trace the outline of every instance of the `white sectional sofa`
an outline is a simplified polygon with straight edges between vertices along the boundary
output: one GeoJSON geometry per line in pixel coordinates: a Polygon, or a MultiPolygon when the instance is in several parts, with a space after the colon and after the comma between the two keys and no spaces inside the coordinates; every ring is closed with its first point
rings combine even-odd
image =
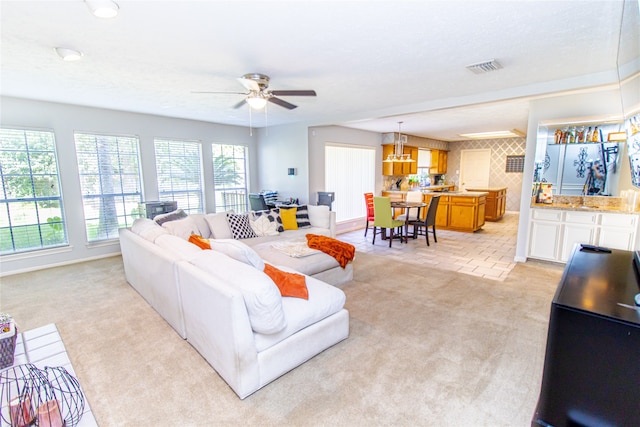
{"type": "Polygon", "coordinates": [[[190,215],[188,220],[171,221],[161,226],[148,219],[138,219],[130,229],[120,229],[120,241],[126,279],[165,320],[203,356],[236,393],[242,399],[326,349],[347,338],[349,333],[349,315],[344,307],[345,293],[336,286],[352,279],[352,267],[350,263],[343,269],[333,257],[323,253],[295,258],[273,248],[273,244],[301,241],[307,233],[335,236],[335,216],[325,205],[309,209],[311,227],[237,241],[230,239],[224,226],[225,213],[200,215],[190,215]],[[261,269],[265,262],[282,270],[304,274],[308,291],[308,299],[281,296],[277,286],[261,269]],[[204,250],[187,241],[187,235],[192,233],[211,239],[213,250],[204,250]]]}

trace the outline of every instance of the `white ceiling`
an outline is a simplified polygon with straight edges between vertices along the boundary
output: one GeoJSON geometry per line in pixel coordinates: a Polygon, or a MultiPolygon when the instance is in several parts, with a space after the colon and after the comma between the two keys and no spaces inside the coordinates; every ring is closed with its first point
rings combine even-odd
{"type": "Polygon", "coordinates": [[[252,114],[253,127],[301,122],[310,125],[334,124],[381,132],[394,132],[400,119],[405,133],[437,139],[459,140],[458,133],[507,129],[527,130],[528,98],[555,92],[615,83],[622,0],[525,1],[237,1],[184,1],[116,0],[121,12],[113,19],[94,18],[82,0],[0,2],[1,48],[1,95],[99,107],[244,126],[249,126],[249,107],[232,108],[243,96],[230,94],[196,94],[192,91],[244,91],[236,79],[246,73],[262,73],[271,77],[270,89],[315,89],[318,97],[282,97],[299,107],[290,111],[270,103],[266,120],[263,112],[252,114]],[[495,58],[504,68],[487,74],[475,75],[464,66],[495,58]],[[85,56],[78,62],[63,62],[54,51],[55,46],[81,50],[85,56]]]}

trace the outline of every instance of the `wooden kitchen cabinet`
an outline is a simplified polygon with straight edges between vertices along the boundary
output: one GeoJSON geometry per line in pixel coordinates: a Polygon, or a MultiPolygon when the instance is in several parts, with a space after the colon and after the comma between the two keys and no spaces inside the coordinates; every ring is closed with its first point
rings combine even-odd
{"type": "Polygon", "coordinates": [[[387,158],[395,153],[395,144],[383,144],[382,159],[383,157],[382,170],[384,176],[389,176],[404,175],[417,174],[417,167],[418,147],[404,146],[403,153],[409,155],[413,162],[384,162],[387,158]]]}
{"type": "MultiPolygon", "coordinates": [[[[444,229],[467,232],[473,232],[481,228],[485,222],[485,216],[486,194],[477,194],[469,195],[465,193],[460,193],[452,194],[442,193],[436,213],[436,229],[444,229]]],[[[428,205],[433,194],[424,194],[424,202],[428,205]]],[[[426,213],[426,209],[424,209],[423,218],[426,213]]]]}
{"type": "Polygon", "coordinates": [[[441,150],[431,149],[431,164],[429,170],[429,174],[447,174],[447,165],[448,155],[447,151],[441,150]]]}
{"type": "Polygon", "coordinates": [[[458,195],[450,198],[448,217],[449,220],[447,229],[462,231],[475,231],[481,228],[485,222],[486,195],[471,196],[463,195],[458,195]]]}
{"type": "Polygon", "coordinates": [[[485,213],[485,220],[490,221],[496,221],[502,218],[506,210],[506,200],[507,188],[488,188],[475,187],[466,189],[469,191],[482,192],[488,192],[485,213]]]}
{"type": "MultiPolygon", "coordinates": [[[[445,228],[448,226],[449,196],[441,195],[436,213],[436,228],[445,228]]],[[[426,203],[428,207],[423,208],[421,212],[421,218],[425,219],[429,204],[433,195],[431,194],[425,194],[423,198],[424,203],[426,203]]]]}

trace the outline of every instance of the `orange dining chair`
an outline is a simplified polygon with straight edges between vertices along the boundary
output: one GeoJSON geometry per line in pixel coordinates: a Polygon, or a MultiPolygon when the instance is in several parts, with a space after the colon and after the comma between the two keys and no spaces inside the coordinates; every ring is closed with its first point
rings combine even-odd
{"type": "Polygon", "coordinates": [[[364,193],[365,202],[366,206],[366,219],[365,238],[369,228],[373,228],[374,216],[374,208],[373,197],[374,197],[373,193],[364,193]],[[370,224],[371,221],[371,226],[370,224]]]}
{"type": "Polygon", "coordinates": [[[375,239],[377,232],[377,227],[381,228],[380,233],[385,233],[385,229],[390,229],[389,242],[389,247],[391,247],[394,236],[394,229],[399,229],[399,233],[402,242],[402,231],[406,222],[393,219],[392,214],[390,199],[389,197],[382,197],[376,196],[374,199],[374,214],[375,218],[374,223],[374,227],[373,244],[375,244],[375,239]]]}

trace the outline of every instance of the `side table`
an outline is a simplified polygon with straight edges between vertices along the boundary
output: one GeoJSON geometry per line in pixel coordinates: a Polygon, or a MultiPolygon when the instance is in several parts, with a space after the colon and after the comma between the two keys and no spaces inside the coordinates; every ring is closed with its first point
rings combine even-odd
{"type": "MultiPolygon", "coordinates": [[[[71,375],[76,376],[62,340],[55,324],[49,324],[38,328],[19,333],[16,342],[16,347],[13,366],[28,363],[35,365],[38,369],[43,369],[47,366],[54,367],[63,366],[71,375]]],[[[76,427],[98,427],[85,396],[85,403],[84,412],[76,427]]],[[[1,422],[1,427],[10,426],[3,422],[1,422]]]]}

